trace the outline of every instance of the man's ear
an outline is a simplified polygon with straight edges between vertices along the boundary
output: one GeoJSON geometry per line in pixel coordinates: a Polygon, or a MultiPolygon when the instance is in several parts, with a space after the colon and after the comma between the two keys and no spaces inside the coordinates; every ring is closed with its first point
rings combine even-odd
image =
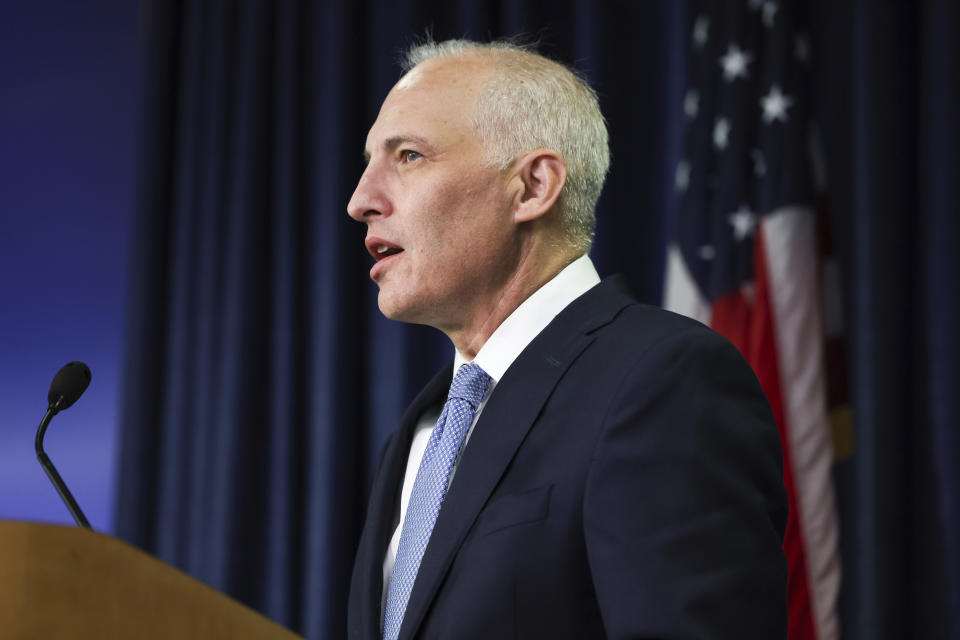
{"type": "Polygon", "coordinates": [[[553,207],[566,181],[567,173],[563,158],[557,151],[547,148],[541,148],[526,154],[516,163],[517,176],[523,183],[522,193],[515,209],[514,220],[518,223],[531,221],[540,218],[553,207]]]}

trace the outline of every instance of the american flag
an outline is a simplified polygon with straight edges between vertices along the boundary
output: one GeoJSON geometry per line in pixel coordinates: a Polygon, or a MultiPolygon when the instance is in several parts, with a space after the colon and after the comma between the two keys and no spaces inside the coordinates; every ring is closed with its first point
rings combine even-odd
{"type": "Polygon", "coordinates": [[[750,362],[770,400],[782,437],[790,512],[784,544],[789,566],[789,638],[793,640],[828,640],[839,636],[836,606],[840,580],[837,521],[831,475],[833,446],[828,418],[821,280],[814,204],[822,173],[814,162],[815,130],[808,112],[812,52],[800,12],[802,5],[780,0],[715,0],[692,3],[687,89],[682,104],[685,126],[683,155],[675,170],[674,238],[667,251],[665,307],[699,319],[729,338],[750,362]]]}

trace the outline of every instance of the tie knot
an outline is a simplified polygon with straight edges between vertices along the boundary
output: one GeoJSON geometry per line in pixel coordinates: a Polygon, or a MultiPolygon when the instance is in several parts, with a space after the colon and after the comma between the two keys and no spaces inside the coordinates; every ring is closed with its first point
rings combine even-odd
{"type": "Polygon", "coordinates": [[[490,376],[474,363],[470,362],[461,366],[456,373],[450,388],[449,397],[463,400],[469,403],[475,412],[489,389],[491,381],[490,376]]]}

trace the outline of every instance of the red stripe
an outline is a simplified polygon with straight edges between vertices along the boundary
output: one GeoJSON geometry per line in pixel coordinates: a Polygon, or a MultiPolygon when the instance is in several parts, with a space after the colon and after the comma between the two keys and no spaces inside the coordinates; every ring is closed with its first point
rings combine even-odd
{"type": "Polygon", "coordinates": [[[788,591],[789,612],[788,625],[790,640],[816,640],[805,548],[801,532],[789,440],[786,434],[789,426],[786,421],[776,348],[776,330],[773,319],[762,228],[758,226],[754,254],[756,278],[754,294],[749,296],[740,291],[729,294],[716,301],[712,308],[711,327],[729,339],[741,352],[754,370],[769,400],[780,433],[784,456],[784,480],[788,493],[789,514],[784,541],[784,548],[789,568],[788,591]]]}

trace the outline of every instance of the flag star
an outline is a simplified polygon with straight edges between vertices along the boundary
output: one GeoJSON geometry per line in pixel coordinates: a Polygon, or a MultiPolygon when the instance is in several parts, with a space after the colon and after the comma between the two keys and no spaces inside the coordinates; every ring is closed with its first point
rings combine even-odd
{"type": "Polygon", "coordinates": [[[747,66],[753,59],[753,55],[747,51],[742,51],[736,43],[731,43],[728,48],[727,53],[720,58],[720,63],[723,68],[724,81],[731,82],[739,77],[745,78],[749,76],[749,72],[747,66]]]}
{"type": "Polygon", "coordinates": [[[693,41],[696,49],[701,51],[707,42],[709,34],[709,18],[702,15],[696,18],[693,33],[693,41]]]}
{"type": "Polygon", "coordinates": [[[682,192],[686,190],[689,185],[690,174],[691,168],[690,163],[685,160],[681,160],[677,165],[675,173],[675,186],[678,191],[682,192]]]}
{"type": "Polygon", "coordinates": [[[758,177],[763,177],[766,173],[766,166],[764,154],[758,149],[754,149],[750,152],[754,165],[754,174],[758,177]]]}
{"type": "Polygon", "coordinates": [[[765,26],[772,29],[774,25],[775,15],[779,8],[775,2],[765,2],[763,6],[763,15],[762,19],[765,26]]]}
{"type": "Polygon", "coordinates": [[[811,51],[809,40],[803,36],[796,36],[794,43],[794,55],[797,60],[803,63],[809,62],[811,51]]]}
{"type": "Polygon", "coordinates": [[[743,202],[737,211],[728,215],[728,222],[732,225],[734,237],[737,241],[742,241],[748,236],[753,234],[757,222],[755,214],[743,202]]]}
{"type": "Polygon", "coordinates": [[[713,141],[716,148],[721,150],[727,147],[729,140],[729,135],[732,128],[728,120],[723,117],[718,117],[715,122],[715,125],[713,131],[713,141]]]}
{"type": "Polygon", "coordinates": [[[778,84],[773,84],[768,94],[762,97],[760,101],[763,111],[762,120],[767,124],[771,124],[773,121],[778,120],[785,123],[788,119],[787,110],[794,102],[792,98],[783,94],[778,84]]]}
{"type": "Polygon", "coordinates": [[[688,119],[693,119],[697,116],[699,104],[699,93],[694,89],[688,89],[685,95],[683,110],[688,119]]]}
{"type": "Polygon", "coordinates": [[[701,246],[698,251],[699,257],[703,260],[711,260],[715,257],[716,253],[715,248],[711,245],[707,244],[701,246]]]}

